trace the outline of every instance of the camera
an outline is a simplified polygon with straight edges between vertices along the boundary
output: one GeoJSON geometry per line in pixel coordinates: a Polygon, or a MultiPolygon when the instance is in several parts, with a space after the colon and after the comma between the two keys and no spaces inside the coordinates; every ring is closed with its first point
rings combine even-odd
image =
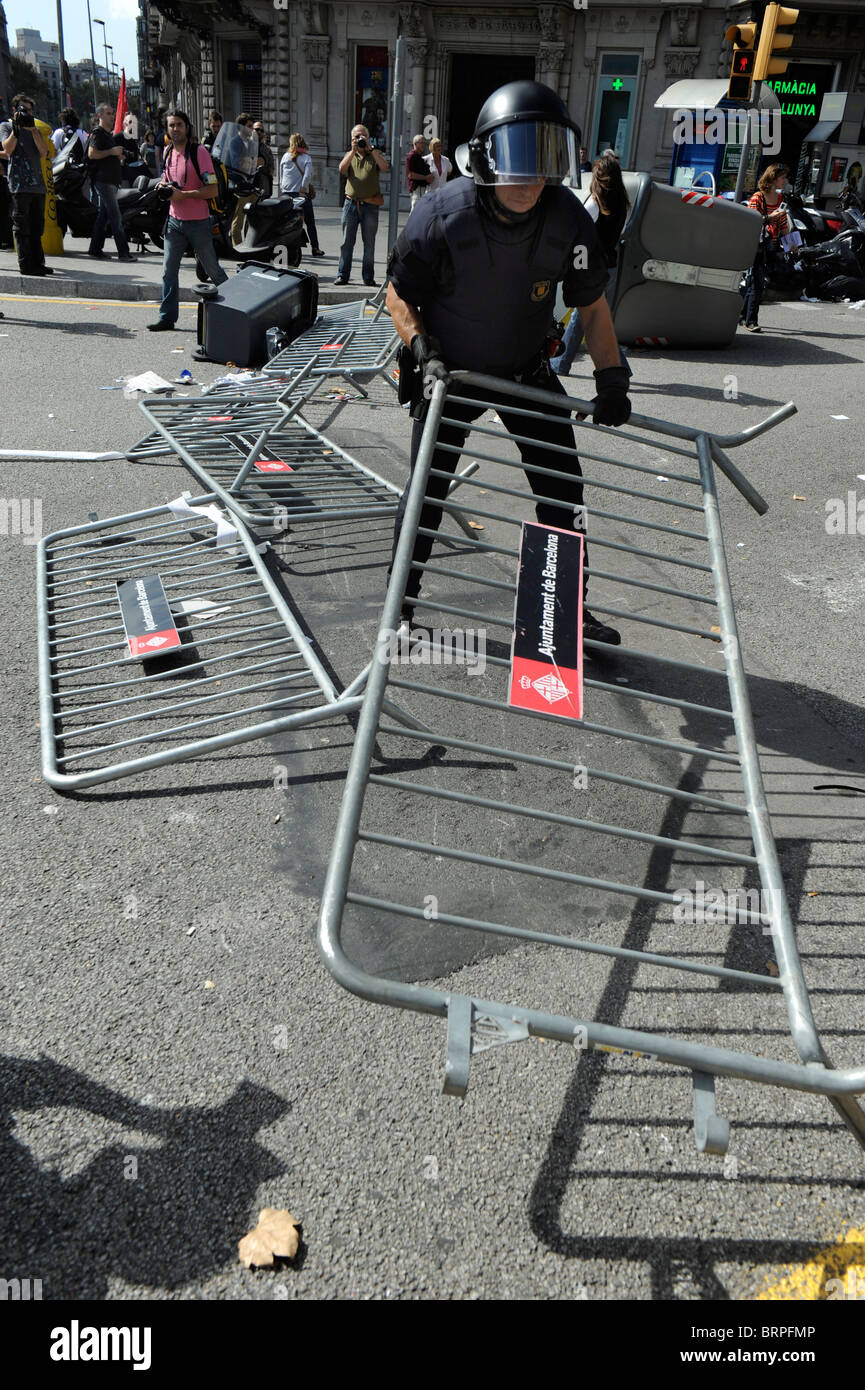
{"type": "Polygon", "coordinates": [[[23,104],[19,104],[15,109],[13,114],[13,118],[16,123],[23,128],[33,128],[35,125],[35,119],[27,107],[23,104]]]}
{"type": "Polygon", "coordinates": [[[356,142],[358,149],[366,149],[368,146],[365,137],[357,137],[356,142]]]}

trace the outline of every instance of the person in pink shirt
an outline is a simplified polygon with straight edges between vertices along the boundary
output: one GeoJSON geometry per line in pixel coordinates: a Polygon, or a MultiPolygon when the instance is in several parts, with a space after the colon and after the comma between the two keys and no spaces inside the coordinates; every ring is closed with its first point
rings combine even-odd
{"type": "Polygon", "coordinates": [[[213,244],[210,223],[210,199],[215,195],[217,184],[211,157],[207,150],[195,140],[188,116],[180,110],[172,110],[167,115],[166,126],[171,145],[164,156],[162,181],[174,188],[164,238],[162,297],[158,321],[148,325],[149,331],[168,331],[175,327],[179,311],[179,276],[180,264],[187,247],[191,247],[210,279],[217,285],[229,278],[219,264],[213,244]]]}

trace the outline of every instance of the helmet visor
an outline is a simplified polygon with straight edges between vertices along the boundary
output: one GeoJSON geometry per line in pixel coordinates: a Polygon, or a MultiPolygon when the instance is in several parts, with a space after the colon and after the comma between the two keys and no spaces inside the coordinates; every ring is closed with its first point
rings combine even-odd
{"type": "Polygon", "coordinates": [[[542,121],[531,121],[504,125],[493,130],[485,137],[481,137],[485,156],[491,173],[490,184],[519,184],[534,183],[542,179],[546,182],[567,184],[578,189],[579,181],[576,138],[573,131],[559,124],[542,121]]]}

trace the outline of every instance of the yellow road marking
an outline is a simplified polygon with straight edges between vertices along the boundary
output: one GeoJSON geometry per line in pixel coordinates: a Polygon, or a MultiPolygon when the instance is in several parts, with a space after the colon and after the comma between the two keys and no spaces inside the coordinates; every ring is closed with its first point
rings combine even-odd
{"type": "Polygon", "coordinates": [[[815,1253],[812,1259],[800,1265],[790,1265],[780,1277],[768,1277],[766,1289],[754,1296],[756,1301],[781,1300],[828,1301],[855,1299],[865,1300],[865,1228],[849,1229],[835,1243],[815,1253]]]}
{"type": "MultiPolygon", "coordinates": [[[[80,296],[74,297],[44,296],[0,294],[0,302],[38,303],[49,304],[76,304],[84,307],[95,308],[106,306],[117,307],[138,307],[150,309],[159,304],[160,300],[115,300],[98,298],[95,302],[85,297],[80,296]]],[[[197,308],[196,303],[187,301],[180,304],[180,308],[197,308]]]]}

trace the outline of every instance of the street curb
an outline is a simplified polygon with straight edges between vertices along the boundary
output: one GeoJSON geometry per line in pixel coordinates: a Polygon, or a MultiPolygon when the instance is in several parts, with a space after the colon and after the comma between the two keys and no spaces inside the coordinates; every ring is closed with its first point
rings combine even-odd
{"type": "MultiPolygon", "coordinates": [[[[161,286],[157,284],[144,284],[126,279],[92,281],[84,279],[67,278],[55,272],[52,276],[29,276],[0,272],[0,294],[45,297],[76,297],[86,300],[125,300],[158,304],[161,299],[161,286]]],[[[332,286],[320,286],[318,298],[320,304],[331,304],[368,298],[376,292],[362,286],[332,286]]],[[[179,290],[179,301],[197,303],[198,299],[191,287],[182,285],[179,290]]]]}

